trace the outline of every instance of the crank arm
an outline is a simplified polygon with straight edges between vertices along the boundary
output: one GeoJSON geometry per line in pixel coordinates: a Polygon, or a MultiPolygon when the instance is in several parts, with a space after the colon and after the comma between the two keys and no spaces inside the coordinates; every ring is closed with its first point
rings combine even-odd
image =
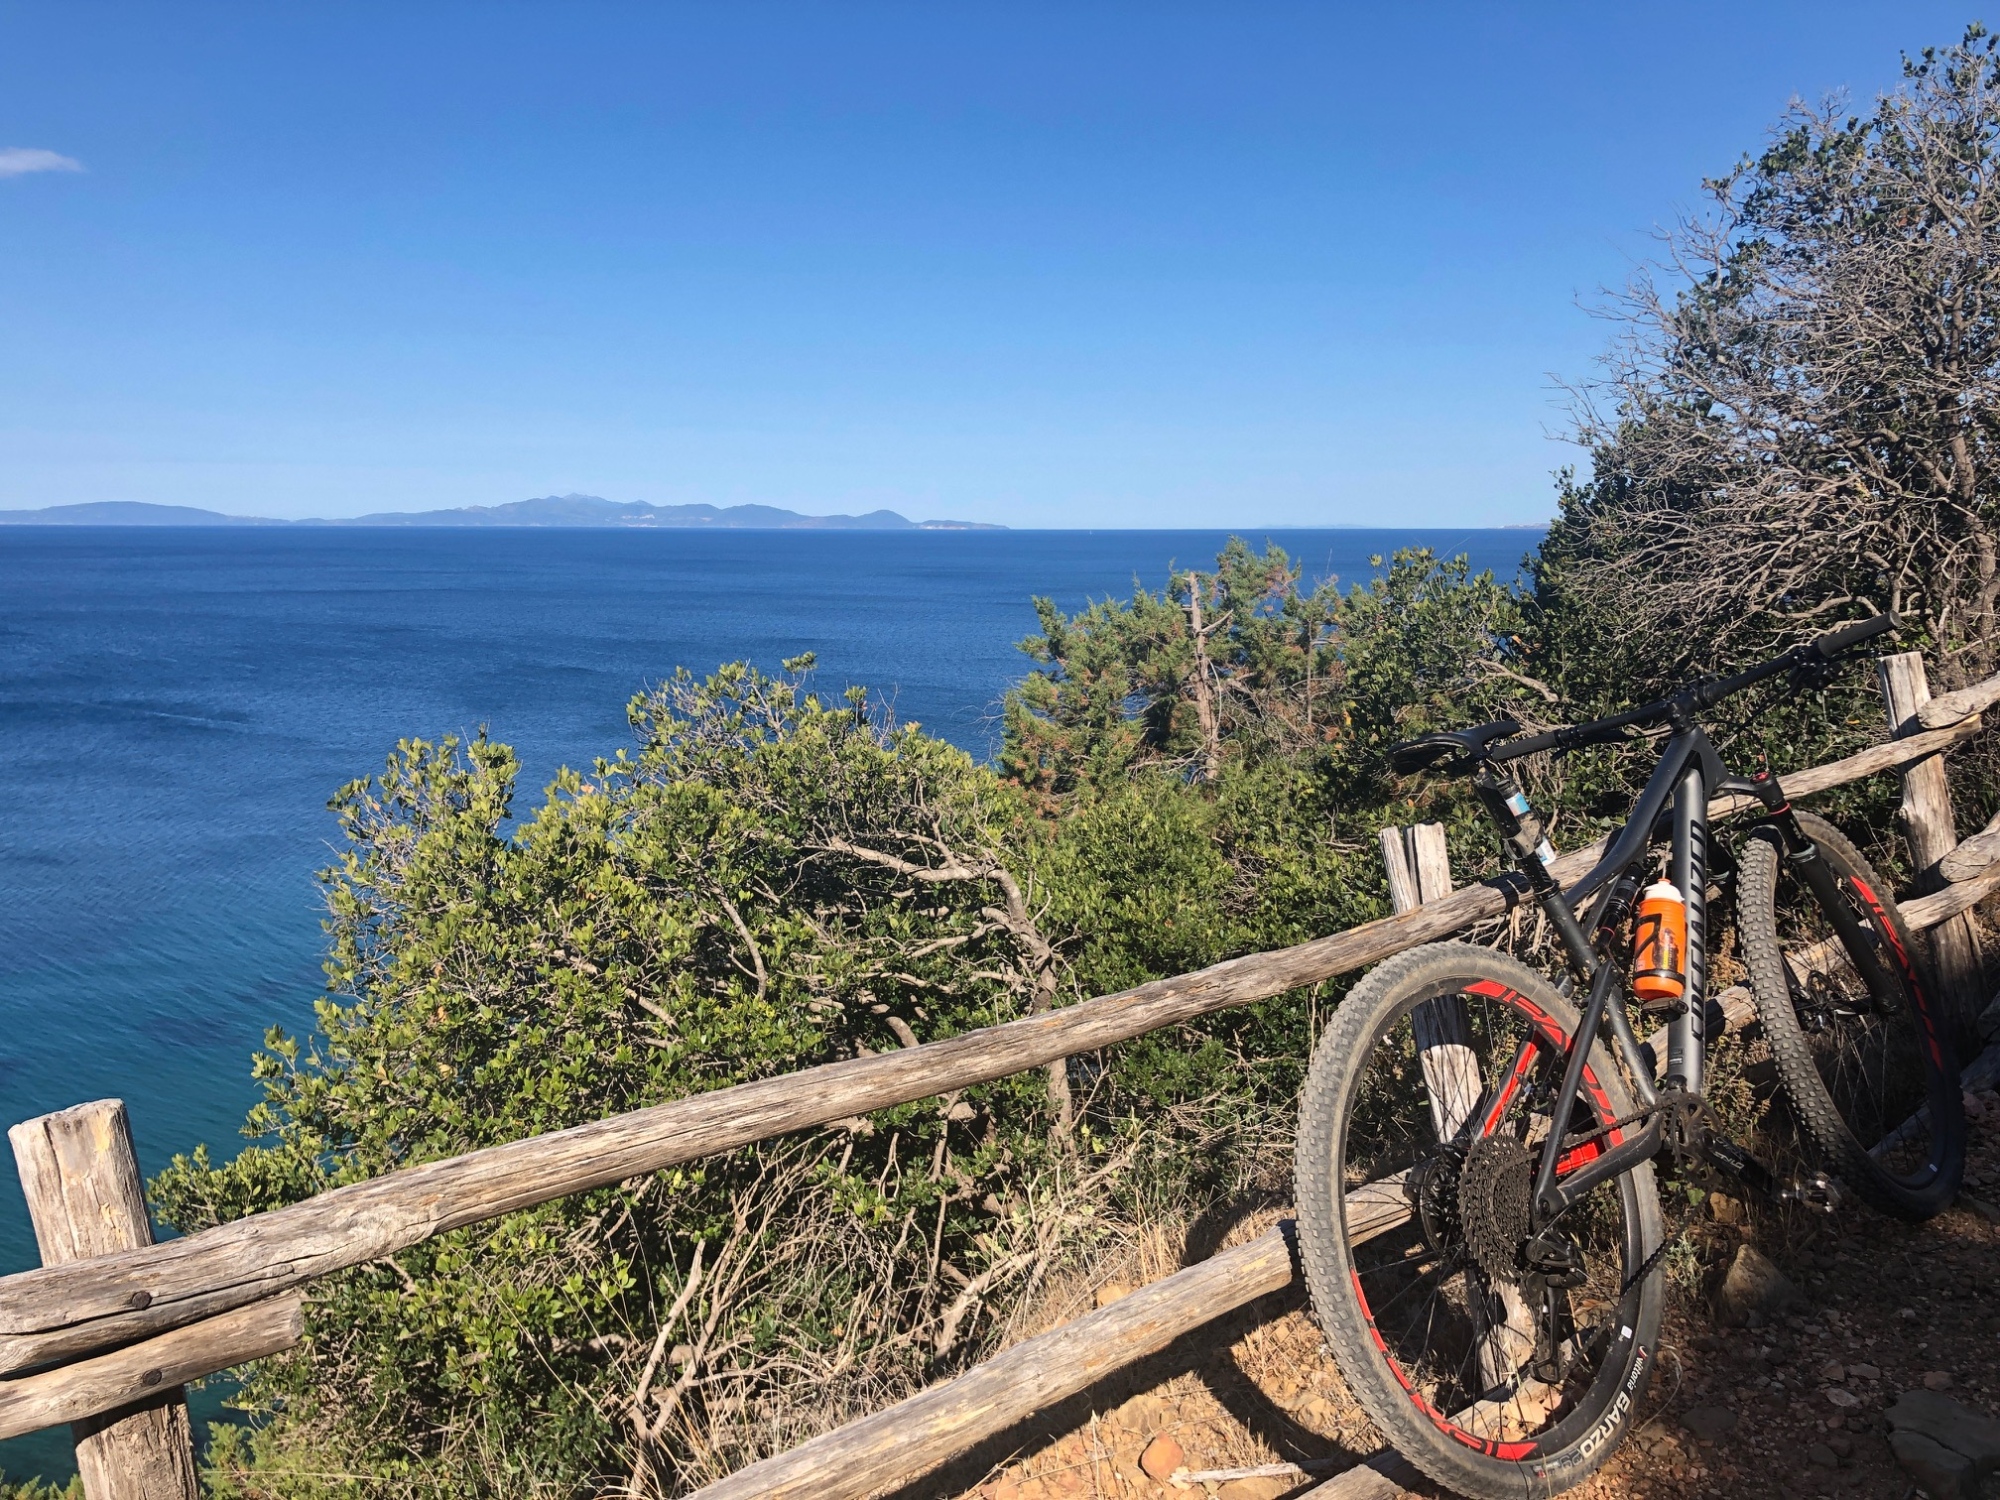
{"type": "Polygon", "coordinates": [[[1840,1207],[1845,1195],[1837,1181],[1820,1171],[1804,1179],[1780,1181],[1762,1163],[1741,1147],[1723,1138],[1711,1136],[1703,1142],[1703,1154],[1710,1163],[1733,1178],[1747,1190],[1769,1202],[1778,1203],[1794,1202],[1823,1212],[1831,1212],[1840,1207]]]}

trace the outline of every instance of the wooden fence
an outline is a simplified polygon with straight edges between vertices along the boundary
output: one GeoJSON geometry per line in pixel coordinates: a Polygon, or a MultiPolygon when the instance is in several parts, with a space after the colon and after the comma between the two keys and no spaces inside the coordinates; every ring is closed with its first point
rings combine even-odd
{"type": "MultiPolygon", "coordinates": [[[[798,1071],[407,1169],[165,1243],[152,1243],[122,1104],[106,1100],[21,1123],[10,1130],[44,1266],[0,1279],[0,1438],[71,1422],[90,1500],[195,1495],[195,1469],[181,1383],[293,1347],[302,1336],[304,1288],[318,1277],[389,1255],[446,1231],[719,1152],[1032,1069],[1209,1014],[1335,978],[1505,913],[1506,895],[1493,883],[1451,890],[1440,839],[1384,833],[1395,915],[1289,948],[1251,955],[960,1036],[798,1071]]],[[[1276,1230],[1031,1341],[893,1407],[754,1465],[700,1492],[708,1500],[758,1494],[862,1498],[911,1479],[1211,1320],[1292,1283],[1295,1272],[1285,1233],[1276,1230]]],[[[1905,912],[1913,927],[1930,932],[1948,999],[1965,1023],[1981,994],[1977,940],[1966,913],[2000,883],[2000,822],[1958,844],[1940,753],[1982,731],[1981,712],[2000,699],[2000,676],[1933,700],[1914,652],[1881,663],[1892,740],[1853,757],[1786,775],[1789,794],[1800,798],[1894,768],[1904,772],[1903,823],[1923,873],[1905,912]]],[[[1396,1493],[1397,1461],[1381,1454],[1313,1492],[1342,1500],[1396,1493]]],[[[1600,857],[1602,842],[1559,857],[1556,874],[1574,880],[1600,857]]],[[[1380,1230],[1405,1217],[1399,1199],[1380,1205],[1380,1230]]],[[[1982,1080],[2000,1055],[1991,1049],[1974,1064],[1982,1080]]],[[[1742,806],[1721,797],[1710,812],[1725,817],[1742,806]]]]}

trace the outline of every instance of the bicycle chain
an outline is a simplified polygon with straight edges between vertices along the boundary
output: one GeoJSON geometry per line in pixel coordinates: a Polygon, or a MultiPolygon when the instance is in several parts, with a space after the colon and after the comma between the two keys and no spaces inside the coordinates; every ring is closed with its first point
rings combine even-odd
{"type": "Polygon", "coordinates": [[[1688,1231],[1684,1227],[1679,1234],[1663,1237],[1661,1242],[1621,1288],[1621,1298],[1643,1283],[1654,1271],[1672,1247],[1684,1240],[1688,1231]]]}
{"type": "MultiPolygon", "coordinates": [[[[1682,1090],[1661,1096],[1651,1105],[1588,1130],[1565,1135],[1561,1146],[1566,1151],[1605,1137],[1613,1131],[1645,1121],[1664,1110],[1671,1110],[1706,1124],[1712,1116],[1706,1102],[1682,1090]]],[[[1685,1239],[1691,1224],[1690,1220],[1675,1233],[1666,1234],[1621,1288],[1622,1298],[1650,1277],[1674,1246],[1685,1239]]],[[[1678,1158],[1685,1155],[1694,1135],[1683,1127],[1668,1144],[1670,1153],[1678,1158]]]]}
{"type": "MultiPolygon", "coordinates": [[[[1653,1104],[1589,1130],[1565,1135],[1561,1149],[1568,1151],[1602,1138],[1614,1131],[1642,1122],[1663,1111],[1672,1111],[1706,1126],[1713,1120],[1712,1112],[1705,1101],[1685,1091],[1677,1090],[1660,1095],[1653,1104]]],[[[1694,1133],[1684,1128],[1669,1139],[1669,1150],[1677,1155],[1684,1155],[1694,1139],[1694,1133]]]]}

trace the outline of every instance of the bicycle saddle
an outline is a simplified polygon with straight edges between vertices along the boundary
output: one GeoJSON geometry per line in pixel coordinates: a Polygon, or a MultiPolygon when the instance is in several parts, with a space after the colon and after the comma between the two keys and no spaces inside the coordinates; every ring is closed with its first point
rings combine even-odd
{"type": "Polygon", "coordinates": [[[1504,719],[1461,730],[1435,733],[1392,746],[1388,753],[1390,765],[1396,773],[1406,775],[1422,771],[1448,757],[1459,756],[1475,760],[1481,757],[1490,743],[1518,733],[1522,726],[1513,718],[1504,719]]]}

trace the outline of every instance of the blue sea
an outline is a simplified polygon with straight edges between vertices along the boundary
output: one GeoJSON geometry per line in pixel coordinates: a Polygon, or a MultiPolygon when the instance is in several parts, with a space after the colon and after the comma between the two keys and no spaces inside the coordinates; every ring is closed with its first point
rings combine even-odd
{"type": "MultiPolygon", "coordinates": [[[[376,770],[399,737],[464,734],[484,724],[522,756],[521,806],[564,764],[585,765],[632,742],[623,711],[633,692],[674,672],[816,652],[822,693],[862,683],[907,719],[985,758],[995,750],[1002,693],[1031,666],[1014,645],[1036,628],[1030,597],[1048,595],[1065,608],[1163,583],[1171,565],[1210,566],[1227,532],[828,532],[0,527],[0,1097],[6,1124],[97,1097],[123,1097],[146,1171],[202,1141],[228,1155],[254,1091],[247,1064],[267,1026],[308,1027],[323,942],[314,872],[329,863],[336,829],[325,804],[338,785],[376,770]]],[[[1511,577],[1540,535],[1532,531],[1251,531],[1247,540],[1280,543],[1313,579],[1366,580],[1373,556],[1420,544],[1511,577]]],[[[17,1182],[0,1171],[0,1272],[39,1263],[17,1182]]],[[[71,1472],[66,1432],[0,1443],[0,1467],[12,1475],[71,1472]]]]}

